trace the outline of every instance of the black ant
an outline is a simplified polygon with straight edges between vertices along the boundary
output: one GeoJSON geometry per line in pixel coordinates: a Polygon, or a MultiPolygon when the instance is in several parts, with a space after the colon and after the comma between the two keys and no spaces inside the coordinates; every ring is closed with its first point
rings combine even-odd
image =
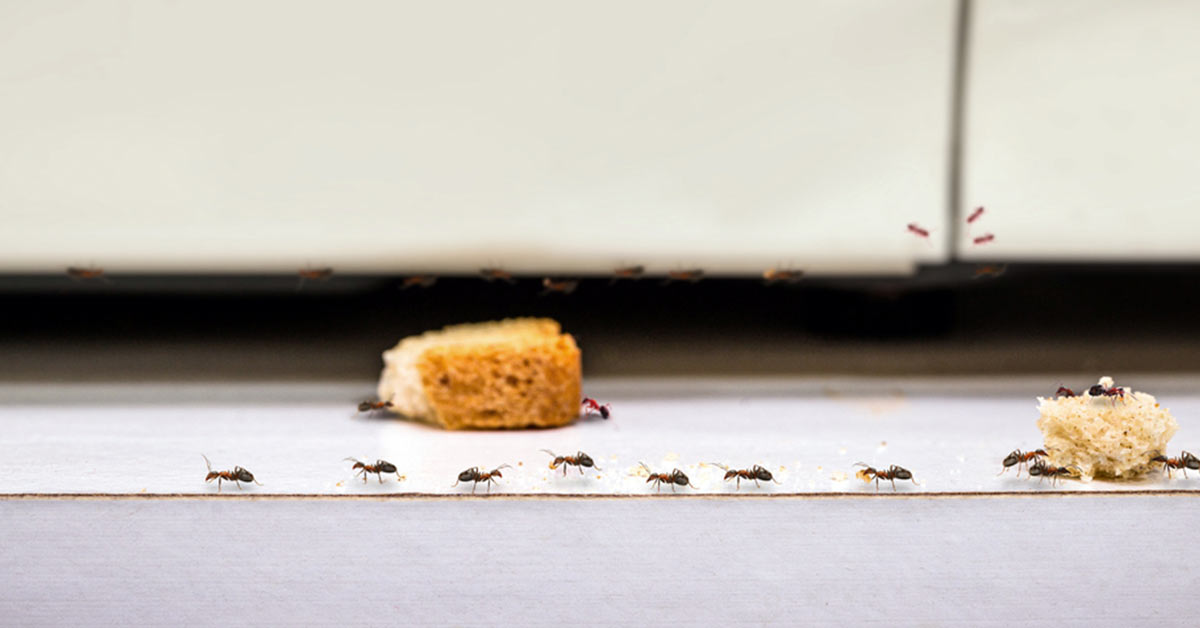
{"type": "Polygon", "coordinates": [[[242,482],[259,484],[251,472],[240,466],[235,466],[234,471],[213,471],[210,462],[205,455],[201,454],[205,460],[208,471],[204,482],[210,482],[215,479],[218,481],[218,492],[221,492],[221,483],[224,481],[234,481],[240,490],[242,482]]]}
{"type": "Polygon", "coordinates": [[[661,490],[660,484],[665,483],[671,485],[672,491],[675,492],[675,486],[689,486],[695,489],[696,487],[690,483],[689,478],[680,470],[676,468],[670,473],[655,473],[643,462],[639,462],[640,466],[648,472],[649,476],[646,483],[653,482],[657,490],[661,490]]]}
{"type": "Polygon", "coordinates": [[[380,484],[382,482],[382,474],[387,473],[396,473],[398,481],[401,477],[397,470],[396,466],[389,462],[381,459],[376,460],[374,464],[365,463],[354,458],[345,458],[344,460],[354,462],[352,470],[360,470],[354,474],[357,475],[361,474],[364,483],[366,483],[368,474],[373,473],[377,475],[380,484]]]}
{"type": "Polygon", "coordinates": [[[1044,460],[1039,459],[1034,462],[1029,471],[1030,476],[1038,476],[1041,480],[1046,477],[1050,477],[1054,486],[1061,477],[1076,477],[1078,474],[1078,468],[1061,466],[1056,467],[1048,465],[1044,460]]]}
{"type": "Polygon", "coordinates": [[[804,275],[803,271],[795,270],[788,270],[771,268],[763,271],[763,277],[765,285],[770,285],[777,282],[781,282],[789,284],[794,284],[800,281],[804,275]]]}
{"type": "Polygon", "coordinates": [[[878,492],[880,479],[886,479],[891,481],[894,491],[896,490],[895,479],[906,480],[912,480],[913,484],[917,484],[910,471],[902,467],[896,465],[892,465],[884,470],[878,470],[863,462],[859,462],[854,465],[865,467],[856,473],[857,478],[869,483],[873,478],[878,492]]]}
{"type": "Polygon", "coordinates": [[[1038,449],[1028,452],[1023,452],[1019,449],[1013,451],[1002,460],[1003,467],[1001,474],[1005,473],[1010,467],[1017,466],[1017,477],[1019,477],[1021,470],[1027,463],[1040,457],[1044,457],[1048,455],[1043,449],[1038,449]]]}
{"type": "Polygon", "coordinates": [[[771,472],[760,465],[755,465],[750,469],[731,469],[724,465],[717,463],[709,463],[726,471],[723,480],[727,481],[736,478],[737,482],[737,487],[740,491],[740,479],[753,480],[757,486],[761,486],[758,481],[772,481],[778,484],[781,483],[774,478],[771,472]]]}
{"type": "Polygon", "coordinates": [[[358,412],[369,412],[392,408],[394,404],[390,401],[363,401],[358,406],[358,412]]]}
{"type": "Polygon", "coordinates": [[[703,277],[705,272],[701,269],[692,269],[688,270],[669,271],[666,278],[661,285],[666,285],[676,281],[681,281],[691,283],[698,283],[703,277]]]}
{"type": "Polygon", "coordinates": [[[411,287],[415,287],[428,288],[434,285],[437,281],[437,277],[432,275],[415,275],[403,278],[401,282],[400,289],[405,290],[411,287]]]}
{"type": "Polygon", "coordinates": [[[613,271],[613,276],[610,280],[610,285],[615,283],[621,279],[629,279],[634,280],[638,279],[643,275],[645,270],[644,266],[637,265],[618,268],[613,271]]]}
{"type": "Polygon", "coordinates": [[[1088,395],[1095,397],[1102,396],[1106,396],[1112,398],[1119,398],[1124,402],[1126,393],[1125,389],[1121,387],[1106,387],[1101,384],[1096,384],[1089,388],[1088,395]]]}
{"type": "Polygon", "coordinates": [[[574,456],[569,455],[563,456],[558,455],[547,449],[540,450],[554,457],[554,460],[550,463],[549,468],[553,470],[558,468],[561,464],[563,471],[564,478],[567,474],[567,466],[577,466],[582,476],[584,474],[583,469],[585,467],[595,468],[597,470],[601,470],[594,462],[592,458],[582,451],[578,451],[574,456]]]}
{"type": "Polygon", "coordinates": [[[84,268],[78,267],[68,267],[66,271],[69,278],[76,281],[82,281],[95,279],[105,283],[111,283],[104,273],[104,269],[97,267],[84,268]]]}
{"type": "Polygon", "coordinates": [[[515,284],[516,281],[511,273],[499,268],[484,268],[479,271],[483,279],[488,282],[499,280],[509,284],[515,284]]]}
{"type": "Polygon", "coordinates": [[[599,404],[599,402],[592,398],[584,396],[581,402],[581,408],[587,413],[597,413],[604,419],[610,418],[611,414],[611,404],[599,404]]]}
{"type": "Polygon", "coordinates": [[[1161,463],[1166,474],[1170,477],[1173,469],[1178,469],[1182,470],[1185,478],[1187,477],[1186,471],[1189,469],[1196,470],[1200,470],[1200,458],[1186,451],[1182,451],[1178,458],[1169,458],[1162,455],[1158,455],[1152,458],[1151,461],[1161,463]]]}
{"type": "Polygon", "coordinates": [[[458,475],[458,479],[452,486],[456,486],[461,482],[474,482],[472,493],[474,493],[478,483],[483,482],[487,483],[489,494],[490,492],[490,486],[496,481],[492,478],[503,478],[500,469],[506,468],[510,468],[510,465],[505,464],[496,468],[489,472],[480,471],[479,467],[473,467],[463,471],[458,475]]]}

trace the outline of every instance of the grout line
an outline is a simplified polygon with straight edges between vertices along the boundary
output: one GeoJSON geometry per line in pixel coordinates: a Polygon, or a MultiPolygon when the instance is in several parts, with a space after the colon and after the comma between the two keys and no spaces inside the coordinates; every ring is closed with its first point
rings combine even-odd
{"type": "Polygon", "coordinates": [[[1098,491],[1052,490],[1034,492],[1028,491],[906,493],[894,492],[764,493],[719,494],[710,493],[676,494],[595,494],[578,493],[544,494],[499,493],[491,494],[465,494],[409,493],[362,495],[332,494],[194,494],[179,493],[157,494],[135,493],[16,493],[0,495],[0,501],[196,501],[219,500],[250,501],[466,501],[480,499],[527,501],[589,501],[675,499],[739,500],[744,499],[815,500],[842,499],[973,499],[1014,498],[1146,496],[1163,497],[1200,497],[1200,490],[1171,489],[1167,490],[1104,490],[1098,491]]]}
{"type": "Polygon", "coordinates": [[[947,192],[948,218],[948,236],[951,240],[948,244],[948,259],[952,262],[959,261],[958,246],[961,239],[961,228],[959,222],[959,210],[962,206],[962,180],[966,90],[969,56],[969,42],[973,0],[959,0],[958,5],[952,75],[950,123],[950,140],[948,166],[948,188],[947,192]]]}

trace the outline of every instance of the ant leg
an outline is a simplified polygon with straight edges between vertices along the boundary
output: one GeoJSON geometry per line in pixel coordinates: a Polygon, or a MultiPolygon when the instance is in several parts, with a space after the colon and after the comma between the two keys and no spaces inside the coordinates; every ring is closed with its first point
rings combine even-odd
{"type": "Polygon", "coordinates": [[[478,482],[478,480],[476,480],[473,485],[472,492],[474,494],[476,490],[478,482]]]}
{"type": "Polygon", "coordinates": [[[219,494],[221,492],[222,480],[219,476],[218,478],[218,490],[219,494]]]}
{"type": "Polygon", "coordinates": [[[895,478],[893,477],[894,478],[890,478],[894,493],[897,490],[894,482],[895,478]]]}
{"type": "Polygon", "coordinates": [[[579,464],[578,469],[579,471],[581,476],[585,475],[584,471],[583,470],[583,466],[579,464]]]}
{"type": "MultiPolygon", "coordinates": [[[[377,473],[377,478],[379,483],[382,484],[382,472],[378,472],[380,473],[377,473]]],[[[364,479],[365,481],[365,477],[364,475],[364,479]]]]}
{"type": "Polygon", "coordinates": [[[757,478],[754,479],[756,486],[757,487],[761,487],[761,486],[757,478]]]}

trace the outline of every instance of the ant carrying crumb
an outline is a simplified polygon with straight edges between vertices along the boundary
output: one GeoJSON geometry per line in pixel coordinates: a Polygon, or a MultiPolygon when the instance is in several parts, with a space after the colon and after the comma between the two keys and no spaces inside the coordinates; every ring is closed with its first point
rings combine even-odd
{"type": "Polygon", "coordinates": [[[358,460],[354,458],[346,458],[343,460],[355,462],[351,470],[358,470],[354,475],[362,475],[363,482],[366,483],[368,474],[372,473],[376,474],[380,484],[382,481],[382,474],[387,473],[396,473],[398,481],[401,477],[397,470],[396,466],[389,462],[381,459],[377,460],[374,464],[369,464],[358,460]]]}
{"type": "Polygon", "coordinates": [[[980,206],[975,209],[966,219],[966,223],[969,224],[973,223],[981,217],[985,210],[985,207],[980,206]]]}
{"type": "Polygon", "coordinates": [[[589,467],[601,470],[594,462],[592,458],[580,450],[574,456],[568,455],[564,456],[560,456],[547,449],[542,449],[542,451],[551,455],[554,459],[549,465],[550,469],[554,470],[562,465],[564,478],[567,474],[567,466],[577,466],[582,476],[584,474],[583,467],[589,467]]]}
{"type": "Polygon", "coordinates": [[[778,282],[790,284],[794,284],[800,281],[804,275],[803,271],[795,270],[785,270],[772,268],[768,269],[763,272],[763,277],[765,285],[771,285],[778,282]]]}
{"type": "Polygon", "coordinates": [[[393,408],[393,403],[390,401],[363,401],[358,406],[358,412],[370,412],[393,408]]]}
{"type": "Polygon", "coordinates": [[[400,289],[403,290],[413,287],[429,288],[435,284],[437,280],[437,277],[432,275],[415,275],[413,276],[405,277],[401,282],[400,289]]]}
{"type": "Polygon", "coordinates": [[[1053,485],[1062,477],[1074,478],[1080,473],[1077,467],[1070,467],[1060,466],[1056,467],[1048,465],[1044,460],[1038,458],[1029,469],[1029,474],[1031,477],[1036,476],[1043,480],[1046,477],[1050,477],[1053,485]]]}
{"type": "Polygon", "coordinates": [[[915,484],[917,484],[910,471],[902,467],[896,465],[892,465],[884,470],[878,470],[862,462],[853,465],[865,467],[856,472],[856,477],[861,480],[868,483],[874,480],[878,491],[880,479],[890,480],[894,491],[896,490],[895,479],[906,480],[910,480],[915,484]]]}
{"type": "Polygon", "coordinates": [[[456,486],[461,482],[474,482],[472,493],[476,490],[478,483],[483,482],[487,483],[488,491],[490,494],[490,487],[496,481],[492,478],[503,478],[500,469],[506,468],[510,468],[510,465],[505,464],[496,468],[489,472],[480,471],[479,467],[473,467],[463,471],[458,475],[458,479],[452,486],[456,486]]]}
{"type": "Polygon", "coordinates": [[[97,267],[82,268],[80,267],[69,267],[65,270],[68,277],[75,281],[98,280],[107,283],[111,283],[109,279],[104,275],[104,269],[97,267]]]}
{"type": "Polygon", "coordinates": [[[692,270],[668,271],[667,277],[661,284],[666,285],[676,281],[681,281],[691,283],[697,283],[704,277],[704,271],[700,269],[690,269],[692,270]]]}
{"type": "Polygon", "coordinates": [[[479,273],[485,281],[490,282],[499,280],[509,284],[515,284],[516,282],[512,274],[504,270],[497,268],[482,268],[479,273]]]}
{"type": "Polygon", "coordinates": [[[572,293],[577,287],[580,281],[569,279],[561,279],[557,280],[550,278],[543,278],[543,282],[544,289],[541,294],[544,295],[552,293],[558,293],[566,295],[572,293]]]}
{"type": "Polygon", "coordinates": [[[213,471],[210,462],[205,455],[202,454],[207,466],[208,470],[205,480],[206,483],[216,479],[218,482],[218,492],[221,492],[221,483],[224,481],[233,481],[241,489],[241,482],[261,484],[256,480],[251,472],[240,466],[235,466],[234,471],[213,471]]]}
{"type": "Polygon", "coordinates": [[[639,462],[640,466],[649,474],[646,483],[654,482],[655,487],[658,491],[662,491],[660,486],[663,482],[669,484],[675,493],[675,485],[684,486],[689,486],[694,489],[697,488],[690,483],[689,478],[680,470],[676,468],[670,473],[655,473],[643,462],[639,462]]]}
{"type": "Polygon", "coordinates": [[[973,238],[973,243],[976,245],[980,245],[994,241],[995,235],[990,233],[985,235],[973,238]]]}
{"type": "Polygon", "coordinates": [[[909,223],[906,228],[910,232],[918,236],[918,237],[927,238],[929,237],[930,233],[927,229],[922,228],[915,223],[909,223]]]}
{"type": "Polygon", "coordinates": [[[1182,451],[1180,456],[1176,458],[1169,458],[1160,454],[1150,459],[1153,462],[1162,463],[1164,472],[1171,478],[1172,470],[1177,469],[1182,470],[1185,478],[1187,477],[1186,471],[1189,469],[1196,470],[1200,470],[1200,458],[1186,451],[1182,451]]]}
{"type": "Polygon", "coordinates": [[[635,280],[640,278],[644,274],[645,268],[641,265],[637,265],[633,266],[623,267],[614,269],[613,276],[610,280],[610,285],[617,282],[618,280],[625,279],[635,280]]]}
{"type": "Polygon", "coordinates": [[[1049,455],[1042,449],[1038,449],[1028,452],[1023,452],[1019,449],[1013,451],[1004,458],[1002,462],[1003,468],[1000,474],[1004,473],[1010,468],[1017,465],[1017,477],[1019,477],[1022,468],[1031,461],[1049,455]]]}
{"type": "Polygon", "coordinates": [[[737,478],[737,487],[740,491],[740,479],[753,480],[757,486],[761,486],[758,481],[772,481],[778,484],[781,483],[774,478],[771,472],[760,465],[755,465],[750,469],[732,469],[719,463],[708,463],[725,470],[724,481],[737,478]]]}
{"type": "Polygon", "coordinates": [[[598,413],[604,420],[610,418],[611,414],[611,404],[600,404],[595,399],[584,396],[581,402],[581,407],[586,414],[598,413]]]}

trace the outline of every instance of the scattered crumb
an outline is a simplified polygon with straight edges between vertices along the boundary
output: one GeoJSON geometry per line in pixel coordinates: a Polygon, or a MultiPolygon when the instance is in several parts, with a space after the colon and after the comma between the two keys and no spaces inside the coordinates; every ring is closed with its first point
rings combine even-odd
{"type": "Polygon", "coordinates": [[[673,452],[667,454],[662,460],[669,462],[673,462],[679,460],[679,454],[673,452]]]}
{"type": "Polygon", "coordinates": [[[146,493],[147,492],[147,488],[143,488],[138,492],[142,493],[146,493]]]}
{"type": "Polygon", "coordinates": [[[601,475],[597,475],[596,474],[595,479],[602,479],[603,476],[601,475]]]}
{"type": "Polygon", "coordinates": [[[823,470],[823,466],[818,465],[816,468],[817,471],[820,472],[823,470]]]}
{"type": "Polygon", "coordinates": [[[887,441],[881,441],[880,443],[880,447],[887,447],[887,441]]]}
{"type": "Polygon", "coordinates": [[[845,481],[848,479],[847,473],[839,471],[840,472],[834,472],[831,476],[831,480],[840,482],[845,481]]]}
{"type": "Polygon", "coordinates": [[[847,451],[847,449],[843,447],[838,449],[838,455],[846,455],[847,451]]]}
{"type": "Polygon", "coordinates": [[[615,461],[618,459],[616,455],[610,455],[610,460],[615,461]]]}
{"type": "Polygon", "coordinates": [[[407,478],[407,476],[405,475],[401,475],[398,477],[398,481],[405,481],[407,478]]]}
{"type": "Polygon", "coordinates": [[[339,487],[343,487],[344,486],[344,482],[342,481],[338,481],[335,486],[339,487]]]}
{"type": "Polygon", "coordinates": [[[781,465],[778,467],[779,471],[785,471],[786,469],[787,468],[783,465],[781,465]]]}
{"type": "Polygon", "coordinates": [[[523,466],[523,461],[518,461],[517,466],[523,466]]]}

